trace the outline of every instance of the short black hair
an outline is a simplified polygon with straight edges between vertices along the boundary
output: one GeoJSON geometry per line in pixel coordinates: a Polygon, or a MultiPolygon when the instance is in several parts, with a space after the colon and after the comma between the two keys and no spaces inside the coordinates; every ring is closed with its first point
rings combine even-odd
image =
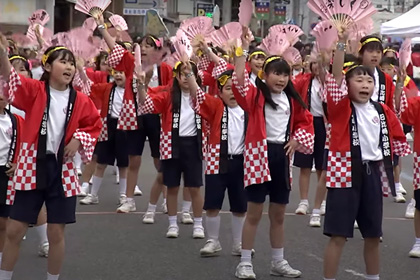
{"type": "Polygon", "coordinates": [[[380,63],[380,66],[389,65],[399,66],[399,61],[395,58],[387,57],[383,57],[380,63]]]}
{"type": "Polygon", "coordinates": [[[360,42],[362,46],[361,47],[359,51],[359,54],[363,54],[366,51],[371,51],[380,50],[382,53],[384,49],[382,43],[382,40],[377,36],[373,35],[369,35],[362,38],[361,38],[360,42]],[[366,44],[366,41],[370,40],[371,39],[374,41],[368,42],[366,44]]]}

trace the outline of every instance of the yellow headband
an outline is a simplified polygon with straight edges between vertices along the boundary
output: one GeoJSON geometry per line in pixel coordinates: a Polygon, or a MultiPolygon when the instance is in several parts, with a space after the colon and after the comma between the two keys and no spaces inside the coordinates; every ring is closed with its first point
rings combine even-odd
{"type": "Polygon", "coordinates": [[[342,71],[345,73],[343,74],[346,74],[352,70],[358,67],[362,67],[362,65],[354,64],[356,65],[353,65],[347,69],[342,71]]]}
{"type": "Polygon", "coordinates": [[[264,57],[268,56],[262,51],[257,51],[253,52],[249,55],[248,60],[249,62],[254,56],[263,55],[264,57]]]}
{"type": "MultiPolygon", "coordinates": [[[[173,69],[173,77],[176,77],[177,73],[175,72],[179,69],[178,68],[182,63],[181,61],[177,61],[174,66],[173,69]]],[[[192,64],[197,65],[192,61],[190,60],[189,62],[192,64]]]]}
{"type": "Polygon", "coordinates": [[[368,43],[373,42],[378,42],[382,44],[382,41],[378,38],[377,38],[373,37],[375,38],[371,38],[364,40],[366,41],[361,42],[361,47],[362,47],[368,43]]]}
{"type": "Polygon", "coordinates": [[[26,62],[27,60],[27,59],[21,56],[17,55],[10,57],[9,60],[10,62],[15,59],[20,59],[26,62]]]}
{"type": "Polygon", "coordinates": [[[220,77],[218,79],[219,84],[223,87],[226,83],[231,77],[231,76],[226,74],[224,75],[223,75],[220,77]]]}
{"type": "Polygon", "coordinates": [[[351,61],[344,63],[343,67],[346,68],[351,66],[355,64],[355,62],[354,61],[351,61]]]}
{"type": "Polygon", "coordinates": [[[263,72],[265,72],[265,69],[267,65],[268,64],[273,61],[278,60],[282,60],[282,57],[278,56],[274,56],[272,57],[271,57],[265,60],[265,62],[264,62],[262,70],[261,69],[258,73],[258,77],[262,80],[263,80],[263,72]]]}
{"type": "Polygon", "coordinates": [[[46,61],[47,61],[51,54],[55,52],[55,51],[62,50],[67,50],[67,48],[62,46],[58,46],[60,47],[56,47],[52,49],[47,53],[43,55],[42,60],[42,65],[46,66],[45,65],[46,61]]]}
{"type": "Polygon", "coordinates": [[[389,51],[395,53],[396,53],[396,50],[389,48],[387,48],[383,50],[383,52],[384,54],[389,51]]]}

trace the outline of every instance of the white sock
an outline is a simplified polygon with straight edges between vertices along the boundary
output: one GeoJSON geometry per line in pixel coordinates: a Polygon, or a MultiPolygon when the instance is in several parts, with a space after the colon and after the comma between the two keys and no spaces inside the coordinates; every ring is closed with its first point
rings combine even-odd
{"type": "Polygon", "coordinates": [[[89,182],[85,182],[81,184],[83,185],[80,187],[84,190],[88,190],[89,188],[89,182]]]}
{"type": "Polygon", "coordinates": [[[324,278],[324,280],[337,280],[334,278],[324,278]]]}
{"type": "Polygon", "coordinates": [[[272,261],[275,262],[283,261],[284,259],[284,248],[272,248],[272,261]]]}
{"type": "Polygon", "coordinates": [[[243,225],[245,220],[245,216],[243,217],[239,217],[232,215],[231,218],[232,228],[232,232],[233,244],[240,244],[242,240],[242,233],[243,225]]]}
{"type": "Polygon", "coordinates": [[[416,245],[420,245],[420,238],[415,238],[415,243],[416,245]]]}
{"type": "Polygon", "coordinates": [[[368,280],[379,280],[380,278],[379,279],[379,274],[377,275],[365,275],[365,279],[368,280]]]}
{"type": "Polygon", "coordinates": [[[319,209],[313,209],[312,212],[312,214],[316,214],[320,215],[321,214],[321,210],[319,209]]]}
{"type": "Polygon", "coordinates": [[[47,231],[47,223],[45,223],[45,224],[34,227],[37,232],[37,233],[39,237],[40,243],[41,245],[47,242],[48,242],[47,231]]]}
{"type": "Polygon", "coordinates": [[[10,271],[0,270],[0,280],[11,280],[13,275],[13,271],[10,271]]]}
{"type": "Polygon", "coordinates": [[[120,172],[119,174],[119,168],[115,165],[114,164],[115,172],[116,172],[116,176],[119,176],[120,172]]]}
{"type": "Polygon", "coordinates": [[[202,227],[202,217],[194,217],[194,227],[193,225],[194,229],[196,227],[202,227]]]}
{"type": "Polygon", "coordinates": [[[241,252],[241,262],[246,262],[251,263],[252,255],[252,250],[250,250],[242,249],[241,252]]]}
{"type": "Polygon", "coordinates": [[[127,185],[127,179],[125,178],[120,178],[119,183],[119,190],[120,196],[122,195],[126,195],[127,185]]]}
{"type": "Polygon", "coordinates": [[[176,215],[174,216],[168,216],[169,218],[169,226],[178,226],[177,223],[177,217],[176,215]]]}
{"type": "Polygon", "coordinates": [[[167,202],[166,198],[163,199],[163,204],[166,204],[167,202]]]}
{"type": "Polygon", "coordinates": [[[215,217],[210,217],[206,216],[206,229],[209,239],[212,239],[218,241],[219,237],[220,223],[220,217],[219,215],[215,217]]]}
{"type": "Polygon", "coordinates": [[[95,196],[97,196],[100,188],[101,186],[101,185],[103,178],[95,176],[93,176],[92,179],[92,185],[91,194],[95,196]]]}
{"type": "Polygon", "coordinates": [[[302,199],[301,198],[300,203],[305,203],[309,205],[309,203],[308,199],[302,199]]]}
{"type": "Polygon", "coordinates": [[[400,182],[395,182],[395,186],[396,190],[397,193],[401,191],[401,187],[400,189],[401,185],[400,182]]]}
{"type": "Polygon", "coordinates": [[[190,210],[192,203],[191,201],[187,201],[183,200],[182,205],[182,212],[185,213],[189,213],[190,211],[190,210]]]}
{"type": "Polygon", "coordinates": [[[47,280],[58,280],[59,279],[59,275],[52,275],[48,273],[47,274],[47,280]]]}
{"type": "Polygon", "coordinates": [[[155,213],[156,211],[156,205],[151,204],[149,203],[148,205],[147,212],[151,212],[155,213]]]}
{"type": "Polygon", "coordinates": [[[127,197],[126,200],[128,203],[134,202],[134,198],[127,197]]]}

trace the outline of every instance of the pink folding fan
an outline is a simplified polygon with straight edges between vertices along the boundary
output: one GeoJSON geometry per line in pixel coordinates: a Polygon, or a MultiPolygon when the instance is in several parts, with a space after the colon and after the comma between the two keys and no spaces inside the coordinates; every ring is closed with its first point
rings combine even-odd
{"type": "Polygon", "coordinates": [[[232,39],[241,38],[242,31],[242,27],[240,23],[238,22],[230,22],[223,26],[219,29],[214,31],[210,34],[210,41],[212,42],[214,46],[222,47],[227,41],[232,39]]]}
{"type": "Polygon", "coordinates": [[[271,55],[282,55],[287,48],[290,47],[290,43],[285,34],[283,33],[275,33],[271,32],[263,39],[261,45],[260,43],[260,48],[267,53],[271,55]]]}
{"type": "Polygon", "coordinates": [[[283,54],[283,58],[292,66],[294,65],[301,64],[302,62],[302,57],[300,53],[297,49],[293,47],[290,47],[286,49],[283,54]]]}
{"type": "Polygon", "coordinates": [[[317,43],[320,50],[325,51],[330,51],[333,46],[337,41],[338,39],[338,35],[336,27],[330,21],[326,20],[319,22],[313,29],[313,30],[309,33],[316,38],[317,43]]]}
{"type": "Polygon", "coordinates": [[[409,64],[411,61],[411,56],[412,52],[411,47],[411,38],[406,38],[402,44],[399,51],[399,65],[401,69],[406,69],[409,64]]]}
{"type": "Polygon", "coordinates": [[[202,16],[198,16],[200,17],[195,17],[190,19],[184,20],[181,24],[179,29],[183,31],[189,40],[195,44],[194,41],[204,41],[208,38],[209,38],[214,29],[211,18],[202,16]]]}
{"type": "Polygon", "coordinates": [[[253,12],[253,8],[254,4],[253,4],[252,0],[241,0],[239,8],[239,15],[238,13],[239,19],[239,23],[243,26],[249,26],[249,24],[250,24],[253,12]]]}
{"type": "Polygon", "coordinates": [[[128,26],[125,20],[122,16],[115,14],[109,18],[109,20],[114,27],[118,30],[120,31],[124,31],[128,30],[128,26]]]}
{"type": "Polygon", "coordinates": [[[292,46],[293,45],[299,41],[299,36],[303,35],[304,33],[300,27],[296,25],[286,24],[278,24],[280,25],[275,25],[271,27],[270,26],[269,32],[278,33],[282,33],[286,35],[286,37],[292,46]]]}
{"type": "Polygon", "coordinates": [[[95,18],[98,18],[106,9],[110,4],[112,0],[77,0],[75,7],[75,9],[83,13],[91,16],[95,18]]]}
{"type": "Polygon", "coordinates": [[[50,17],[46,10],[40,9],[34,12],[29,19],[29,23],[32,24],[38,24],[42,26],[46,26],[45,25],[50,19],[50,17]]]}

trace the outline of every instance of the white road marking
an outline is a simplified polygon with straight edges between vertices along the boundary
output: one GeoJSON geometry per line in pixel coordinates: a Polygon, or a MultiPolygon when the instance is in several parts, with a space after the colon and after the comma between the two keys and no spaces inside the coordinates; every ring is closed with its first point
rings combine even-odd
{"type": "Polygon", "coordinates": [[[355,276],[357,276],[363,278],[364,278],[364,274],[358,272],[351,269],[345,269],[345,272],[349,273],[355,276]]]}

